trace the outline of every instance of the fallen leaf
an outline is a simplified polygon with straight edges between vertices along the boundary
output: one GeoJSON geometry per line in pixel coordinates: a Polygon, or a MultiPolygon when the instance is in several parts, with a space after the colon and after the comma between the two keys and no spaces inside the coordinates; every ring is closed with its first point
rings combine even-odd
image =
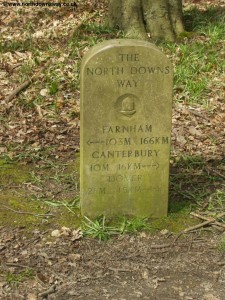
{"type": "Polygon", "coordinates": [[[48,89],[43,89],[40,91],[40,95],[44,97],[47,96],[48,92],[48,89]]]}
{"type": "Polygon", "coordinates": [[[51,236],[54,237],[60,237],[61,235],[60,230],[54,230],[51,232],[51,236]]]}

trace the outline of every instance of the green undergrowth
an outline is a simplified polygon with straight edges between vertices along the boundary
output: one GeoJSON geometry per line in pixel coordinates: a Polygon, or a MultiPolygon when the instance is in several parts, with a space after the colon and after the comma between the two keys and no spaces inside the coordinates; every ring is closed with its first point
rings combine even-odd
{"type": "Polygon", "coordinates": [[[196,8],[188,9],[184,11],[184,16],[187,33],[180,37],[180,40],[176,43],[162,43],[161,46],[171,57],[174,64],[174,83],[175,97],[177,102],[184,102],[188,104],[201,104],[208,108],[209,104],[208,100],[212,90],[218,90],[218,93],[222,95],[218,85],[219,80],[222,84],[222,75],[225,65],[224,59],[220,52],[224,47],[223,41],[224,37],[224,26],[225,18],[224,9],[219,7],[210,7],[205,11],[201,11],[196,8]],[[210,77],[212,73],[214,77],[210,77]]]}
{"type": "Polygon", "coordinates": [[[25,269],[16,273],[12,272],[7,272],[6,276],[5,274],[5,279],[7,283],[8,284],[12,286],[16,286],[22,282],[30,278],[36,277],[35,276],[34,271],[32,269],[28,268],[25,269]]]}
{"type": "Polygon", "coordinates": [[[218,245],[218,250],[224,254],[225,252],[225,235],[220,241],[218,245]]]}
{"type": "MultiPolygon", "coordinates": [[[[26,165],[22,165],[11,161],[1,160],[0,170],[1,186],[0,203],[1,201],[0,216],[0,226],[24,226],[28,229],[36,227],[56,226],[79,227],[81,223],[79,204],[79,191],[75,191],[64,198],[56,198],[55,194],[50,194],[49,188],[54,190],[55,185],[64,186],[64,190],[68,186],[76,186],[75,178],[72,174],[79,165],[78,161],[64,172],[62,165],[54,165],[47,163],[38,168],[34,164],[26,165]],[[47,187],[48,193],[44,193],[47,187]]],[[[189,224],[193,222],[188,215],[190,211],[190,202],[172,202],[170,205],[170,210],[168,218],[154,220],[150,220],[146,218],[122,218],[112,221],[101,218],[95,220],[83,219],[83,223],[84,235],[89,236],[97,237],[104,240],[113,235],[117,234],[133,234],[142,231],[154,232],[160,230],[167,229],[176,232],[182,230],[189,224]]]]}
{"type": "Polygon", "coordinates": [[[112,219],[101,216],[93,220],[86,217],[85,216],[83,220],[82,227],[84,232],[84,236],[89,236],[101,240],[105,240],[116,235],[127,234],[136,234],[142,231],[151,233],[155,233],[164,230],[171,232],[178,233],[197,222],[191,218],[189,214],[191,210],[191,203],[189,202],[177,203],[175,202],[170,204],[168,216],[163,218],[154,219],[150,218],[142,218],[129,216],[123,217],[119,217],[112,219]]]}
{"type": "Polygon", "coordinates": [[[77,207],[77,192],[73,190],[76,185],[74,171],[74,166],[67,166],[63,169],[62,165],[59,165],[47,163],[41,166],[33,165],[35,164],[24,165],[4,159],[0,159],[0,226],[16,227],[20,226],[24,226],[29,230],[37,227],[41,228],[61,226],[74,227],[79,227],[80,221],[79,209],[77,207]],[[62,192],[57,198],[58,189],[55,193],[51,193],[52,188],[57,187],[62,192]],[[69,190],[72,185],[72,191],[64,192],[69,190]]]}
{"type": "Polygon", "coordinates": [[[174,202],[170,204],[168,216],[163,218],[159,218],[155,219],[151,218],[145,218],[135,217],[129,216],[119,217],[112,219],[101,216],[93,220],[86,217],[85,216],[82,223],[82,227],[84,235],[89,237],[96,238],[100,240],[107,240],[111,237],[118,235],[125,234],[137,234],[141,232],[155,233],[157,232],[178,233],[182,232],[185,229],[196,224],[198,222],[189,216],[192,209],[192,204],[189,202],[174,202]]]}
{"type": "Polygon", "coordinates": [[[145,231],[150,233],[165,230],[171,232],[178,233],[189,227],[194,225],[198,221],[190,217],[190,211],[203,210],[211,216],[215,216],[225,209],[225,187],[221,177],[216,174],[209,174],[207,163],[200,157],[195,157],[183,156],[176,160],[171,167],[170,176],[170,183],[169,210],[168,217],[157,219],[126,217],[122,217],[111,220],[107,218],[101,217],[94,220],[81,217],[79,203],[79,156],[74,163],[68,165],[63,163],[46,161],[39,165],[30,164],[24,165],[5,159],[0,159],[0,186],[1,190],[0,197],[0,226],[7,226],[11,227],[24,226],[29,230],[37,226],[43,228],[64,226],[74,228],[82,227],[84,232],[84,236],[89,236],[105,240],[112,236],[124,234],[135,234],[141,231],[145,231]]]}

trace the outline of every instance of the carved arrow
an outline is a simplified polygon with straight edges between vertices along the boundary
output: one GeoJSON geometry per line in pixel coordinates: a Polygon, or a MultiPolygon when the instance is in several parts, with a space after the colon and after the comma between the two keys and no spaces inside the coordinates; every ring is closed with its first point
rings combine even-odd
{"type": "Polygon", "coordinates": [[[88,140],[87,143],[88,145],[95,144],[102,144],[106,142],[104,141],[94,141],[88,140]]]}

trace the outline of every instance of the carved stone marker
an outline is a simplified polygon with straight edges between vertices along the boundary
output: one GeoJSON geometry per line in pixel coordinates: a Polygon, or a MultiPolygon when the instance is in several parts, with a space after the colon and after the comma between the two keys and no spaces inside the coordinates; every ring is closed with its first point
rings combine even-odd
{"type": "Polygon", "coordinates": [[[93,47],[84,57],[81,68],[81,201],[82,214],[91,217],[102,215],[108,216],[123,215],[130,215],[144,217],[162,217],[167,215],[170,142],[173,76],[172,65],[166,56],[154,45],[143,41],[123,39],[107,41],[93,47]]]}

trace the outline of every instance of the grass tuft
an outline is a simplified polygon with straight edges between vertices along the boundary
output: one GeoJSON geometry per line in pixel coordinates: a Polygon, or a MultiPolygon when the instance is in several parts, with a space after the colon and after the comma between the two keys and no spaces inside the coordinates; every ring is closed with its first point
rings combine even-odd
{"type": "Polygon", "coordinates": [[[26,269],[18,273],[17,273],[8,272],[6,275],[6,282],[10,285],[17,285],[22,282],[29,278],[30,278],[34,277],[34,273],[32,269],[26,269]]]}
{"type": "Polygon", "coordinates": [[[223,237],[219,243],[218,246],[218,250],[223,253],[225,253],[225,237],[223,237]]]}
{"type": "Polygon", "coordinates": [[[99,239],[101,241],[105,241],[109,239],[112,235],[118,234],[118,230],[114,227],[108,226],[106,225],[106,221],[105,217],[100,217],[93,221],[91,220],[87,217],[85,217],[85,221],[83,221],[83,227],[82,225],[83,235],[86,236],[99,239]]]}
{"type": "Polygon", "coordinates": [[[101,241],[103,241],[107,240],[111,237],[116,235],[127,234],[136,234],[137,232],[144,231],[151,231],[153,230],[149,223],[147,218],[130,218],[124,217],[121,221],[121,219],[112,224],[111,224],[103,215],[95,220],[90,220],[89,218],[85,217],[85,221],[83,221],[83,230],[84,236],[92,237],[93,238],[97,238],[101,241]]]}

